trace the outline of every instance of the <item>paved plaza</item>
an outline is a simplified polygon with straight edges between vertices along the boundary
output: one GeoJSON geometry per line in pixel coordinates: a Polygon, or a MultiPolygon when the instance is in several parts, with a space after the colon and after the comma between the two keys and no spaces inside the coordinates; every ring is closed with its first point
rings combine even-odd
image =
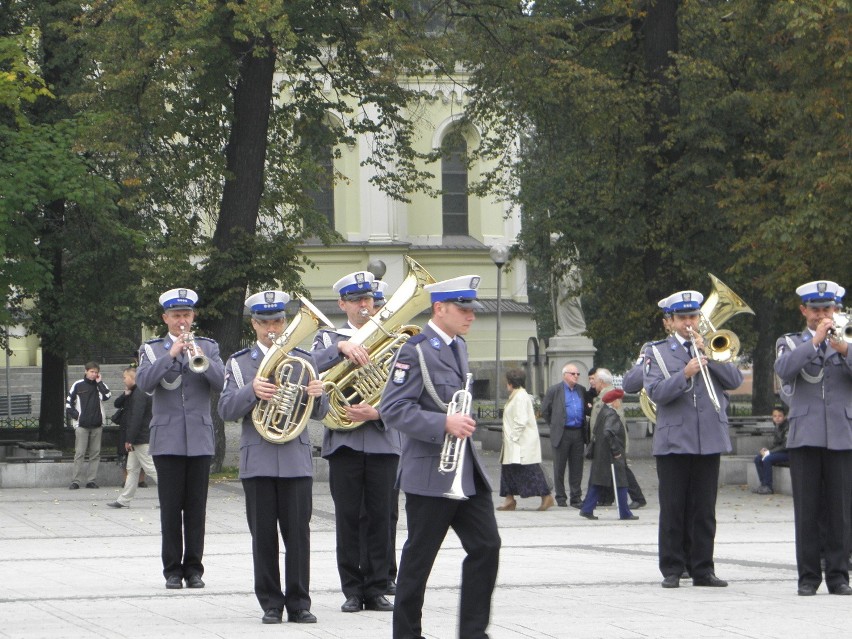
{"type": "MultiPolygon", "coordinates": [[[[252,561],[240,482],[221,482],[211,485],[207,517],[205,590],[166,591],[161,573],[159,523],[155,488],[140,489],[130,509],[113,510],[105,505],[118,495],[118,486],[72,491],[62,488],[0,489],[0,638],[152,638],[235,639],[265,637],[372,639],[391,636],[391,614],[378,612],[344,613],[335,561],[333,507],[327,483],[315,482],[311,561],[312,611],[320,620],[314,625],[264,625],[252,588],[252,561]]],[[[828,637],[848,633],[852,598],[828,595],[823,585],[815,598],[797,597],[791,498],[783,495],[758,496],[739,486],[722,486],[717,508],[716,573],[731,583],[727,589],[695,588],[686,579],[678,590],[661,589],[656,555],[657,519],[655,470],[651,458],[632,463],[650,505],[638,511],[639,521],[618,522],[614,508],[598,508],[599,521],[586,521],[572,507],[536,512],[537,499],[519,500],[519,511],[497,513],[503,544],[490,630],[491,639],[546,638],[701,638],[828,637]]],[[[440,639],[454,638],[462,551],[456,537],[450,533],[433,569],[423,613],[425,636],[440,639]]],[[[500,482],[497,453],[485,452],[495,486],[500,482]]],[[[406,536],[403,511],[397,537],[399,551],[406,536]]]]}

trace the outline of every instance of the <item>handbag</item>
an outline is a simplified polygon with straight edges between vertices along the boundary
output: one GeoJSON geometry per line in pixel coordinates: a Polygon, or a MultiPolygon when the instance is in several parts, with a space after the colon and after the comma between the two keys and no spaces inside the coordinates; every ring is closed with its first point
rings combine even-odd
{"type": "Polygon", "coordinates": [[[586,444],[584,450],[584,455],[585,459],[590,460],[594,459],[594,450],[595,442],[593,441],[586,444]]]}
{"type": "Polygon", "coordinates": [[[111,422],[116,425],[119,425],[124,413],[124,407],[117,409],[115,413],[109,418],[111,422]]]}

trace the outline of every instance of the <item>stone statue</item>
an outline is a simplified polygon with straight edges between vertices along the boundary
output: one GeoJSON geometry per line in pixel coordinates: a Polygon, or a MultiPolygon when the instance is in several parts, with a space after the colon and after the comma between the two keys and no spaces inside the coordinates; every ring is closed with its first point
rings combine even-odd
{"type": "MultiPolygon", "coordinates": [[[[558,336],[580,336],[587,330],[579,296],[577,292],[580,288],[582,282],[579,268],[576,264],[577,260],[566,259],[562,262],[561,267],[554,272],[553,287],[555,291],[554,312],[556,319],[558,336]]],[[[551,238],[554,243],[559,237],[558,233],[551,238]]]]}

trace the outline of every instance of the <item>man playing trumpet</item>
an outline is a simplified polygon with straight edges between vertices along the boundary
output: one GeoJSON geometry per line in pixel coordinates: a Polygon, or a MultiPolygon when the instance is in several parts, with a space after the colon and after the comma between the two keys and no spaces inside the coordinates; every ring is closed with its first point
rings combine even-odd
{"type": "Polygon", "coordinates": [[[167,337],[150,340],[140,347],[136,384],[142,392],[153,394],[149,447],[156,469],[162,533],[162,553],[163,571],[168,589],[181,589],[185,580],[188,588],[203,588],[203,554],[210,464],[215,450],[211,404],[211,393],[220,392],[224,382],[224,366],[220,358],[218,344],[210,339],[192,336],[191,331],[198,295],[190,289],[178,288],[163,293],[158,299],[163,309],[162,319],[168,328],[167,337]],[[201,366],[193,366],[193,359],[207,362],[201,366]],[[187,352],[191,343],[195,352],[187,352]]]}
{"type": "MultiPolygon", "coordinates": [[[[286,329],[285,306],[291,297],[282,291],[266,291],[250,296],[245,302],[257,340],[256,344],[232,355],[226,365],[225,386],[218,403],[218,412],[224,420],[242,419],[240,446],[240,476],[245,494],[247,519],[252,539],[255,593],[263,612],[263,624],[281,624],[284,608],[289,622],[316,623],[316,617],[310,612],[311,600],[309,593],[310,561],[310,520],[312,512],[313,465],[310,438],[304,428],[299,435],[284,443],[273,443],[262,438],[251,419],[257,401],[270,401],[279,388],[272,380],[260,378],[256,375],[264,356],[286,329]],[[279,525],[285,548],[285,590],[281,591],[278,534],[279,525]]],[[[306,395],[323,400],[314,403],[312,417],[321,419],[328,410],[327,397],[323,397],[322,382],[315,378],[307,384],[306,395]]],[[[310,353],[296,349],[291,354],[309,363],[316,370],[310,353]]]]}
{"type": "Polygon", "coordinates": [[[703,295],[696,291],[681,291],[670,296],[660,307],[670,309],[672,333],[666,340],[652,344],[645,352],[644,387],[657,407],[657,420],[653,441],[659,484],[659,566],[663,577],[662,588],[677,588],[685,567],[690,569],[694,586],[725,587],[728,583],[715,576],[713,556],[716,526],[715,511],[721,453],[731,451],[726,410],[728,401],[724,391],[736,388],[742,383],[742,374],[733,363],[724,364],[708,360],[703,351],[704,341],[698,330],[703,295]]]}
{"type": "Polygon", "coordinates": [[[467,553],[463,562],[459,619],[459,636],[465,639],[484,639],[490,617],[491,599],[497,573],[501,540],[497,529],[490,482],[474,447],[467,444],[477,425],[469,414],[447,410],[457,391],[464,389],[469,371],[466,345],[464,338],[481,306],[475,299],[480,277],[468,275],[425,286],[431,297],[432,316],[427,326],[399,349],[379,408],[387,424],[405,434],[397,484],[405,492],[408,533],[400,561],[393,624],[393,639],[411,639],[422,637],[421,619],[427,581],[437,554],[449,528],[453,527],[467,553]],[[440,473],[443,445],[447,438],[456,439],[455,448],[466,447],[464,465],[459,464],[455,472],[440,473]],[[447,498],[456,483],[461,485],[462,497],[447,498]]]}
{"type": "Polygon", "coordinates": [[[831,594],[852,595],[849,580],[846,543],[850,530],[850,501],[852,497],[852,360],[849,345],[836,330],[834,319],[837,298],[842,288],[834,282],[824,280],[806,283],[795,290],[801,299],[800,311],[807,323],[804,331],[783,336],[777,340],[775,370],[784,385],[783,391],[789,403],[789,431],[787,440],[793,496],[799,596],[814,596],[823,578],[819,551],[824,544],[826,586],[831,594]],[[819,522],[824,517],[826,523],[824,541],[822,545],[819,522]]]}

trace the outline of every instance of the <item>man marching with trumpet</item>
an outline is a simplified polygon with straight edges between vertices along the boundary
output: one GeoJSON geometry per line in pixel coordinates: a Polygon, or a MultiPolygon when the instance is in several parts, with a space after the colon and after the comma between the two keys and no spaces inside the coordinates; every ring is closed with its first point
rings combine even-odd
{"type": "MultiPolygon", "coordinates": [[[[354,423],[362,423],[356,427],[340,430],[324,429],[322,456],[329,462],[329,485],[335,508],[337,564],[343,593],[346,598],[340,609],[344,612],[353,613],[363,609],[390,612],[394,606],[385,596],[388,590],[388,553],[394,479],[396,475],[400,449],[400,438],[398,433],[387,428],[375,407],[363,401],[345,407],[346,417],[354,423]],[[365,535],[361,535],[360,518],[363,503],[366,518],[365,535]]],[[[347,324],[340,329],[322,330],[317,333],[312,349],[321,373],[347,358],[359,368],[370,363],[369,354],[364,347],[351,341],[352,336],[372,319],[374,305],[373,274],[364,270],[346,275],[332,286],[339,296],[338,305],[347,315],[347,324]]]]}
{"type": "Polygon", "coordinates": [[[801,299],[800,310],[808,326],[802,332],[785,335],[777,340],[775,370],[781,380],[790,409],[788,417],[790,424],[787,442],[793,494],[799,596],[814,596],[823,578],[820,562],[820,549],[824,546],[826,586],[831,594],[850,595],[846,540],[849,536],[852,493],[852,353],[844,333],[835,323],[836,300],[842,289],[834,282],[824,280],[806,283],[795,290],[801,299]],[[819,521],[825,517],[825,540],[820,539],[819,521]]]}
{"type": "MultiPolygon", "coordinates": [[[[312,512],[313,465],[310,439],[304,427],[290,439],[277,443],[264,439],[251,418],[258,401],[270,402],[279,390],[276,381],[256,376],[260,365],[275,340],[282,336],[286,327],[285,306],[291,297],[285,292],[272,290],[251,295],[245,302],[257,340],[253,346],[233,354],[226,364],[225,386],[218,403],[219,414],[227,421],[242,419],[240,443],[240,476],[245,494],[247,519],[252,539],[255,593],[264,613],[263,624],[280,624],[286,608],[288,621],[299,623],[316,623],[316,618],[310,611],[309,581],[310,573],[310,520],[312,512]],[[285,590],[281,591],[278,533],[279,526],[285,547],[285,590]]],[[[305,396],[316,399],[310,417],[321,419],[329,408],[310,353],[296,349],[290,352],[294,367],[311,366],[313,377],[304,390],[305,396]]],[[[300,369],[293,376],[302,379],[300,369]]],[[[306,403],[301,401],[295,411],[306,403]]]]}
{"type": "Polygon", "coordinates": [[[681,291],[668,297],[661,307],[670,309],[672,334],[666,339],[651,345],[645,352],[644,386],[651,400],[656,403],[657,421],[652,444],[658,472],[660,513],[658,541],[660,570],[664,578],[662,588],[677,588],[685,567],[690,569],[694,586],[725,587],[728,583],[715,576],[713,556],[716,526],[715,511],[721,453],[731,451],[726,410],[728,401],[724,391],[736,388],[742,383],[743,376],[734,363],[721,363],[708,359],[704,353],[704,339],[698,331],[703,294],[696,291],[681,291]]]}
{"type": "Polygon", "coordinates": [[[215,447],[211,406],[211,393],[221,391],[224,380],[224,367],[219,355],[218,343],[210,339],[195,336],[191,333],[198,296],[192,289],[178,288],[163,293],[158,300],[163,309],[162,319],[168,328],[167,337],[150,340],[140,347],[136,384],[142,392],[153,394],[149,447],[158,475],[157,483],[161,517],[163,571],[168,589],[181,589],[185,580],[188,588],[203,588],[203,556],[207,500],[210,466],[215,447]]]}
{"type": "Polygon", "coordinates": [[[425,286],[431,297],[432,316],[426,327],[399,349],[379,409],[387,424],[403,433],[403,446],[397,485],[405,492],[408,533],[400,561],[393,624],[393,639],[410,639],[422,637],[421,619],[427,581],[437,554],[449,528],[453,528],[467,553],[463,562],[459,619],[459,637],[466,639],[484,639],[490,618],[491,600],[497,573],[501,540],[497,529],[490,483],[475,448],[467,443],[477,426],[468,412],[470,395],[464,393],[469,372],[466,343],[463,339],[481,306],[475,299],[480,277],[468,275],[425,286]],[[441,472],[455,463],[443,453],[459,450],[457,467],[451,472],[441,472]]]}

